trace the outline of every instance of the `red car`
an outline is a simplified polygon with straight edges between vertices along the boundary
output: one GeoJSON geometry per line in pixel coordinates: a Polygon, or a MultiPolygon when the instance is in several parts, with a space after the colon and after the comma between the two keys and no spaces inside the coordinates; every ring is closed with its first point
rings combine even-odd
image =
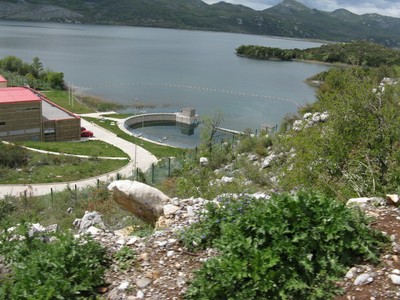
{"type": "Polygon", "coordinates": [[[81,131],[81,137],[93,137],[93,132],[89,130],[85,130],[81,131]]]}

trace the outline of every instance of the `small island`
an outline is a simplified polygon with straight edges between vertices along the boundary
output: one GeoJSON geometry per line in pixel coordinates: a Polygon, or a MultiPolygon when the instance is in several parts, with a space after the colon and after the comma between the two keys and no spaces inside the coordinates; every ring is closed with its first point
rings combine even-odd
{"type": "Polygon", "coordinates": [[[357,42],[328,44],[316,48],[300,49],[284,49],[253,45],[242,45],[236,49],[236,54],[243,57],[267,60],[290,61],[298,60],[305,61],[310,61],[327,63],[353,65],[357,66],[376,67],[384,65],[391,66],[400,64],[400,51],[396,49],[388,48],[381,45],[366,41],[355,41],[357,42]]]}

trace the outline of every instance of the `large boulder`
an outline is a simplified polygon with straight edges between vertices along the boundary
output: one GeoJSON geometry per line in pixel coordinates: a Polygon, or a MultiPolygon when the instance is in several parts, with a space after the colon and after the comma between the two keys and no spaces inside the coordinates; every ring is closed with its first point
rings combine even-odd
{"type": "Polygon", "coordinates": [[[111,183],[108,187],[109,191],[113,191],[113,197],[114,201],[146,222],[153,224],[157,222],[158,218],[164,214],[163,206],[170,201],[170,198],[157,189],[146,184],[137,181],[123,180],[119,180],[111,183]]]}

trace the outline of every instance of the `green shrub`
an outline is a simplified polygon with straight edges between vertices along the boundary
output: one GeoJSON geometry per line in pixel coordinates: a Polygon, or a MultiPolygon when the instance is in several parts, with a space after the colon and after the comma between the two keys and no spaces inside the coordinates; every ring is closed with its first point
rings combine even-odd
{"type": "Polygon", "coordinates": [[[293,148],[295,155],[289,158],[280,179],[282,188],[289,190],[296,188],[315,188],[340,198],[347,199],[356,195],[360,197],[390,193],[399,183],[397,173],[399,163],[400,117],[397,112],[400,98],[400,85],[394,85],[386,84],[384,92],[373,92],[380,86],[376,69],[346,68],[344,69],[330,69],[325,78],[325,83],[317,90],[317,101],[306,108],[311,112],[328,112],[329,116],[326,122],[320,122],[311,126],[307,126],[299,131],[290,131],[286,138],[282,138],[287,152],[293,148]]]}
{"type": "Polygon", "coordinates": [[[352,210],[331,198],[315,193],[301,192],[296,195],[274,195],[270,200],[244,198],[237,200],[223,199],[218,203],[208,204],[207,211],[199,223],[193,225],[182,234],[183,243],[191,248],[200,247],[216,247],[222,255],[207,261],[202,269],[198,271],[186,294],[186,299],[330,299],[339,292],[335,283],[348,267],[362,260],[377,262],[379,250],[385,240],[382,234],[368,228],[368,220],[360,210],[352,210]]]}
{"type": "Polygon", "coordinates": [[[135,251],[131,248],[125,245],[123,247],[114,254],[114,258],[117,262],[118,267],[123,270],[125,270],[129,269],[129,268],[135,259],[136,255],[135,251]]]}
{"type": "Polygon", "coordinates": [[[11,266],[11,276],[0,283],[0,299],[82,299],[94,294],[94,288],[102,284],[104,272],[108,262],[105,250],[102,246],[87,236],[75,240],[71,233],[55,234],[55,241],[45,243],[46,238],[36,238],[28,236],[28,229],[20,226],[17,230],[1,235],[0,252],[11,266]],[[22,239],[9,239],[17,233],[21,235],[22,239]]]}
{"type": "Polygon", "coordinates": [[[0,166],[2,166],[12,168],[17,168],[26,165],[30,158],[29,152],[26,150],[20,147],[11,145],[7,145],[0,143],[0,166]]]}
{"type": "Polygon", "coordinates": [[[4,199],[0,199],[0,223],[8,218],[9,215],[17,209],[14,201],[15,199],[15,197],[6,196],[4,199]]]}

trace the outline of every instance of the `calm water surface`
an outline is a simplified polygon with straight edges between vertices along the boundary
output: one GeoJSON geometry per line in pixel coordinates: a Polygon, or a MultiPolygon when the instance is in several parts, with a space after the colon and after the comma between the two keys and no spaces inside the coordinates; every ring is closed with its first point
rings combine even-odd
{"type": "Polygon", "coordinates": [[[115,26],[82,25],[20,22],[0,22],[0,56],[15,55],[30,63],[33,57],[38,56],[45,66],[55,71],[64,72],[65,80],[84,92],[102,96],[125,104],[144,103],[154,108],[146,108],[147,112],[176,111],[189,106],[195,108],[199,115],[210,115],[213,111],[220,110],[224,113],[223,127],[239,130],[247,128],[258,129],[265,123],[272,125],[279,124],[284,114],[297,112],[297,105],[314,101],[314,89],[303,82],[308,77],[328,68],[322,65],[292,62],[278,62],[253,60],[237,57],[234,53],[235,48],[243,44],[253,44],[284,48],[303,48],[316,47],[321,44],[311,42],[240,34],[115,26]]]}

